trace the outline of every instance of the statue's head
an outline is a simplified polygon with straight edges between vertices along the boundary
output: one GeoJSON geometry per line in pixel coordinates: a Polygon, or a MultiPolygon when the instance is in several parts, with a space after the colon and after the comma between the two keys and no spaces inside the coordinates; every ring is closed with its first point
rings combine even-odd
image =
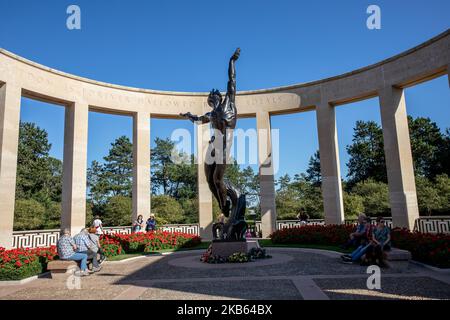
{"type": "Polygon", "coordinates": [[[207,102],[208,102],[208,105],[212,108],[214,108],[221,104],[222,100],[222,96],[220,92],[216,89],[214,89],[210,91],[207,102]]]}

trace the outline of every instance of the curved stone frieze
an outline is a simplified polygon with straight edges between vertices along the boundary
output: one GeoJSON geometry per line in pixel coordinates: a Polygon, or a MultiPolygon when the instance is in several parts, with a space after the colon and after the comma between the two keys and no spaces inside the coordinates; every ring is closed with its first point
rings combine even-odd
{"type": "MultiPolygon", "coordinates": [[[[301,84],[267,89],[239,92],[237,98],[240,116],[245,117],[255,116],[258,111],[264,111],[272,114],[297,112],[313,109],[322,102],[338,105],[376,96],[381,89],[387,86],[406,87],[447,73],[450,60],[450,29],[418,46],[405,52],[375,64],[341,75],[317,81],[301,84]]],[[[61,72],[30,61],[0,48],[0,82],[5,83],[10,82],[22,88],[23,95],[55,103],[66,104],[77,102],[86,103],[93,109],[106,112],[132,114],[138,112],[145,112],[154,117],[177,118],[179,113],[189,111],[199,114],[207,110],[206,99],[207,93],[171,92],[135,88],[104,83],[61,72]]]]}

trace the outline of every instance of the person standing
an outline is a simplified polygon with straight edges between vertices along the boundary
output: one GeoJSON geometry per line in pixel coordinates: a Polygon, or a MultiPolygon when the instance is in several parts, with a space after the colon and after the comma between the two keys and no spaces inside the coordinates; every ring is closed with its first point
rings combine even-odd
{"type": "Polygon", "coordinates": [[[100,237],[103,233],[102,221],[98,215],[96,215],[94,220],[92,226],[96,228],[96,230],[95,234],[99,236],[100,237]]]}

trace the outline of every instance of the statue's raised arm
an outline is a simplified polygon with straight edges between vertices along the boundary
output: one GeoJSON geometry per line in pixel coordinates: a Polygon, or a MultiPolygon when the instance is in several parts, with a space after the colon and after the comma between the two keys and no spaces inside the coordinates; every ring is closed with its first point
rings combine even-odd
{"type": "Polygon", "coordinates": [[[235,61],[239,59],[240,53],[240,48],[237,48],[236,50],[230,59],[229,63],[228,72],[229,79],[228,82],[227,91],[227,95],[231,102],[235,103],[236,85],[236,78],[235,61]]]}

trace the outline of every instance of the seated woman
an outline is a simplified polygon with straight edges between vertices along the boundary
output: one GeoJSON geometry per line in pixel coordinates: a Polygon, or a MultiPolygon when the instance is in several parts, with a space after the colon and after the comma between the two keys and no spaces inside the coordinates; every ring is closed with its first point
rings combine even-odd
{"type": "Polygon", "coordinates": [[[140,215],[136,218],[138,219],[134,221],[132,228],[132,232],[134,233],[141,232],[143,230],[144,220],[143,222],[143,217],[144,216],[140,215]]]}
{"type": "Polygon", "coordinates": [[[390,242],[391,238],[390,233],[390,228],[386,226],[384,218],[379,217],[377,220],[377,227],[373,231],[373,235],[371,243],[371,246],[367,249],[364,261],[363,261],[366,265],[375,264],[379,265],[381,267],[386,267],[385,258],[385,251],[389,251],[391,248],[390,242]]]}

